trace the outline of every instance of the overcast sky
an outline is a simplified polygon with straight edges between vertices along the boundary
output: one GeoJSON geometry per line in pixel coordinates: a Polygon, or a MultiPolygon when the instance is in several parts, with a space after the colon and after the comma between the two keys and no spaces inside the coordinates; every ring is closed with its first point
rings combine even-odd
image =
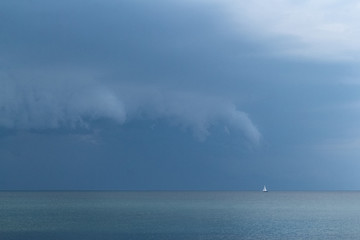
{"type": "Polygon", "coordinates": [[[0,4],[0,189],[27,190],[62,189],[167,190],[261,190],[264,183],[271,190],[360,190],[360,72],[358,67],[360,60],[360,4],[356,1],[319,0],[315,1],[273,0],[268,1],[196,0],[189,1],[146,0],[91,0],[87,1],[73,0],[56,1],[50,0],[2,0],[0,4]]]}

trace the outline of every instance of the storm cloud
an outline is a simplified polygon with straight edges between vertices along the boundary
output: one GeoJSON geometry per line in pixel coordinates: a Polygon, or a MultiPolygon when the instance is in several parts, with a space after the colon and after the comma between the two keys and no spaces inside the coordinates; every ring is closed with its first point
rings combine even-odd
{"type": "Polygon", "coordinates": [[[0,181],[6,189],[170,189],[251,190],[260,189],[265,183],[278,190],[329,189],[358,189],[359,178],[357,173],[358,159],[359,87],[358,57],[359,53],[359,5],[354,1],[298,1],[276,0],[267,1],[197,0],[189,1],[101,0],[42,0],[24,1],[2,0],[0,4],[0,132],[0,181]]]}
{"type": "Polygon", "coordinates": [[[243,132],[248,139],[254,143],[258,143],[260,139],[260,133],[245,113],[237,109],[235,105],[218,97],[209,97],[198,93],[182,92],[174,90],[162,89],[158,87],[130,86],[119,83],[110,86],[103,83],[94,81],[60,80],[55,84],[50,81],[38,81],[34,80],[30,83],[16,82],[2,79],[2,83],[0,107],[1,111],[0,123],[2,127],[18,129],[41,129],[65,127],[74,128],[86,128],[92,120],[107,118],[113,120],[119,124],[139,118],[159,119],[166,119],[172,124],[191,129],[196,137],[203,140],[208,136],[210,127],[217,124],[222,124],[232,130],[243,132]]]}
{"type": "Polygon", "coordinates": [[[66,127],[72,128],[87,127],[92,120],[107,118],[121,124],[138,118],[165,119],[171,124],[190,129],[197,138],[203,140],[208,136],[211,126],[222,124],[226,129],[242,132],[247,139],[255,144],[259,143],[261,134],[248,115],[237,106],[238,101],[218,91],[217,87],[223,85],[226,80],[222,78],[222,72],[217,69],[228,63],[221,64],[221,50],[216,50],[225,36],[209,34],[216,29],[220,29],[221,23],[216,22],[217,16],[196,8],[189,8],[189,4],[168,4],[162,1],[156,1],[151,4],[146,4],[141,1],[107,1],[104,5],[101,1],[78,2],[67,1],[59,3],[38,0],[33,2],[19,5],[13,2],[5,1],[1,3],[2,20],[1,25],[3,30],[0,51],[2,55],[0,109],[0,125],[7,128],[20,129],[40,129],[66,127]],[[10,13],[5,9],[15,7],[17,5],[17,10],[10,13]],[[173,17],[174,8],[180,8],[173,17]],[[208,83],[216,83],[210,89],[208,83]],[[190,22],[194,23],[189,27],[190,22]]]}

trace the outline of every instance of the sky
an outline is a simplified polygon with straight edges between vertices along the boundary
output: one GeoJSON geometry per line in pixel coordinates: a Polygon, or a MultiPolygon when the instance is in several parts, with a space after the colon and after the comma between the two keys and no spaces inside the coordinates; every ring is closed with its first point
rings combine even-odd
{"type": "Polygon", "coordinates": [[[156,0],[152,1],[138,0],[60,0],[2,0],[0,4],[0,189],[5,190],[261,190],[265,183],[270,190],[360,190],[360,70],[360,5],[357,1],[321,0],[313,1],[279,0],[260,1],[208,0],[156,0]]]}

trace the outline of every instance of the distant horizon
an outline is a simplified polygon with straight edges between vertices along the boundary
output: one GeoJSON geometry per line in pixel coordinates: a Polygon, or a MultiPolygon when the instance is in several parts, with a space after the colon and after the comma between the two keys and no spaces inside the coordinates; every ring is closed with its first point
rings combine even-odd
{"type": "MultiPolygon", "coordinates": [[[[0,189],[0,192],[258,192],[262,193],[262,189],[258,190],[240,190],[232,189],[234,190],[226,189],[217,189],[219,190],[213,189],[214,190],[208,189],[152,189],[142,189],[144,190],[138,189],[0,189]]],[[[329,190],[323,189],[307,189],[286,190],[276,189],[274,190],[268,190],[267,193],[272,192],[360,192],[360,189],[333,189],[329,190]]]]}

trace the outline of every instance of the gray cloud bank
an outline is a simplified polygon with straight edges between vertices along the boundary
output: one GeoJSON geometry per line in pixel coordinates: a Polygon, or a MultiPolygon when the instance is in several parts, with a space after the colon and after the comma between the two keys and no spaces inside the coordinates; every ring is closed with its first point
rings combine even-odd
{"type": "Polygon", "coordinates": [[[1,0],[0,6],[0,154],[2,161],[0,181],[11,189],[35,188],[46,189],[56,186],[60,189],[72,188],[133,189],[225,189],[257,189],[265,183],[283,190],[326,189],[358,189],[355,183],[360,181],[356,169],[359,154],[356,150],[360,116],[353,104],[359,102],[358,68],[356,60],[350,64],[348,60],[358,59],[357,25],[357,9],[355,1],[328,8],[325,2],[304,2],[279,0],[269,1],[234,1],[100,0],[31,0],[1,0]],[[341,171],[343,186],[333,174],[341,171]],[[187,138],[192,134],[204,143],[187,138]],[[259,141],[261,148],[253,148],[259,141]]]}
{"type": "Polygon", "coordinates": [[[158,119],[166,119],[171,123],[191,130],[198,139],[203,140],[210,134],[209,130],[213,125],[223,124],[231,130],[243,132],[246,137],[254,143],[258,143],[260,139],[260,133],[245,113],[237,109],[235,105],[221,98],[205,96],[201,93],[195,93],[164,89],[160,87],[150,87],[134,85],[129,86],[118,82],[116,86],[94,81],[61,81],[57,83],[32,80],[31,83],[16,82],[2,79],[0,82],[2,86],[0,97],[0,125],[7,128],[22,129],[41,129],[65,127],[74,128],[82,127],[86,128],[91,121],[105,118],[113,120],[120,124],[139,118],[158,119]]]}
{"type": "Polygon", "coordinates": [[[0,5],[2,20],[0,24],[1,33],[0,44],[0,126],[15,129],[41,129],[65,127],[73,128],[88,127],[91,121],[104,118],[113,120],[120,124],[139,118],[167,119],[169,123],[191,130],[197,138],[203,140],[210,134],[209,130],[213,125],[222,124],[228,129],[243,133],[250,142],[256,143],[260,141],[261,135],[246,113],[237,108],[236,100],[217,89],[224,86],[224,77],[221,69],[226,69],[229,59],[224,58],[222,51],[226,42],[226,35],[218,22],[219,16],[211,12],[211,4],[169,3],[165,1],[155,1],[151,4],[141,1],[66,1],[62,2],[37,0],[20,4],[10,1],[3,1],[0,5]],[[204,10],[200,6],[210,7],[204,10]]]}

